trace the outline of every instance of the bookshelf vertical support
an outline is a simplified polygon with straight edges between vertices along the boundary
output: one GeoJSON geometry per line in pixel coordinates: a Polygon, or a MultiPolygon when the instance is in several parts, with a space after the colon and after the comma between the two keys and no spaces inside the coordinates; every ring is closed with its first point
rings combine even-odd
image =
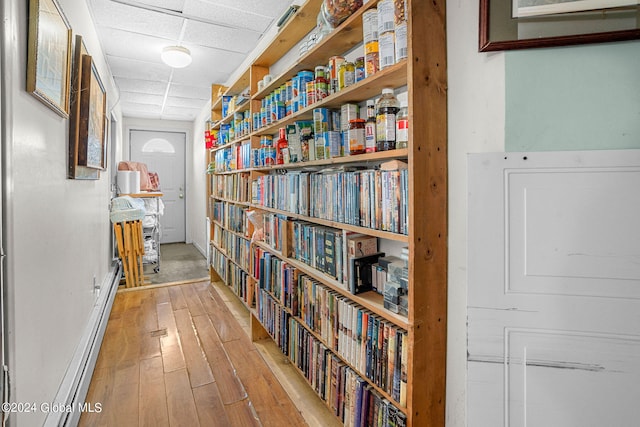
{"type": "Polygon", "coordinates": [[[409,323],[413,326],[409,332],[410,353],[409,366],[408,406],[411,410],[409,425],[445,426],[445,416],[447,313],[447,73],[445,0],[411,1],[409,8],[410,14],[408,34],[410,58],[408,66],[408,87],[411,121],[410,134],[409,218],[410,226],[409,234],[410,266],[409,323]]]}

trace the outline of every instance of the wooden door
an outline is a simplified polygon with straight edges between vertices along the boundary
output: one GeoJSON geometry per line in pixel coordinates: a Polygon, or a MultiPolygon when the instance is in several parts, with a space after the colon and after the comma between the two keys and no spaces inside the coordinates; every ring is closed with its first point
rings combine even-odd
{"type": "Polygon", "coordinates": [[[612,151],[478,154],[469,156],[468,335],[468,426],[541,426],[545,427],[626,426],[638,425],[640,418],[640,260],[640,150],[612,151]]]}

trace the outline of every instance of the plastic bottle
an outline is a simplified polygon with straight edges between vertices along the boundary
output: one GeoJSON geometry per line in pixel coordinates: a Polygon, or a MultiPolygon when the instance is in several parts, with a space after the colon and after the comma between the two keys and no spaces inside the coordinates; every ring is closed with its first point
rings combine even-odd
{"type": "Polygon", "coordinates": [[[375,105],[373,101],[367,101],[367,119],[365,125],[365,152],[375,152],[377,147],[376,142],[376,114],[375,105]]]}
{"type": "Polygon", "coordinates": [[[288,142],[286,138],[286,128],[279,128],[279,138],[276,146],[277,150],[276,155],[276,164],[281,164],[288,163],[288,142]]]}
{"type": "Polygon", "coordinates": [[[383,88],[382,95],[378,100],[376,104],[376,139],[377,151],[385,151],[395,149],[396,141],[396,115],[399,109],[399,103],[392,88],[383,88]]]}
{"type": "Polygon", "coordinates": [[[361,154],[365,153],[365,119],[356,118],[349,121],[348,139],[349,143],[349,155],[361,154]]]}
{"type": "Polygon", "coordinates": [[[396,116],[396,148],[399,149],[408,147],[409,131],[409,124],[408,109],[407,105],[403,103],[401,107],[396,116]]]}

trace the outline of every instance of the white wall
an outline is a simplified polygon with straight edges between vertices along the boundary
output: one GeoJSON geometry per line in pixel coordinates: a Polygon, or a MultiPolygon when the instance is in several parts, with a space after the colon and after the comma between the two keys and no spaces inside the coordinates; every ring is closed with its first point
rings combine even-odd
{"type": "Polygon", "coordinates": [[[466,425],[466,347],[467,237],[467,165],[466,154],[472,152],[487,152],[504,151],[504,92],[505,80],[504,53],[478,53],[478,25],[479,19],[477,2],[469,2],[465,0],[448,0],[447,5],[448,72],[448,122],[449,176],[449,262],[447,390],[447,427],[461,427],[466,425]]]}
{"type": "Polygon", "coordinates": [[[207,225],[206,220],[208,199],[206,189],[206,181],[208,177],[206,170],[208,158],[204,140],[205,125],[207,120],[209,120],[211,115],[211,104],[207,103],[193,124],[194,148],[191,156],[187,158],[187,170],[191,170],[191,194],[194,196],[189,201],[191,224],[192,222],[190,236],[194,245],[205,255],[207,254],[208,243],[207,238],[207,225]]]}
{"type": "MultiPolygon", "coordinates": [[[[201,117],[193,122],[134,118],[125,118],[123,128],[123,139],[125,143],[125,148],[123,152],[123,159],[130,159],[130,130],[143,130],[181,132],[186,134],[185,172],[186,178],[186,243],[193,243],[205,256],[206,252],[205,201],[206,196],[205,183],[206,170],[204,140],[204,125],[210,111],[210,106],[205,106],[201,113],[201,117]]],[[[162,176],[160,182],[162,186],[162,176]]]]}
{"type": "MultiPolygon", "coordinates": [[[[5,160],[5,221],[7,264],[6,286],[7,298],[8,359],[11,381],[11,402],[52,402],[86,326],[97,296],[93,289],[94,276],[99,284],[106,278],[110,267],[109,172],[104,172],[100,180],[90,181],[67,180],[68,122],[25,91],[28,23],[27,12],[28,1],[2,2],[4,42],[4,76],[8,89],[5,93],[8,109],[6,118],[3,122],[7,137],[3,144],[5,160]]],[[[106,87],[110,111],[117,94],[102,54],[86,4],[78,0],[59,0],[75,34],[81,34],[106,87]]],[[[17,425],[41,425],[46,414],[39,411],[33,414],[17,414],[17,425]]]]}

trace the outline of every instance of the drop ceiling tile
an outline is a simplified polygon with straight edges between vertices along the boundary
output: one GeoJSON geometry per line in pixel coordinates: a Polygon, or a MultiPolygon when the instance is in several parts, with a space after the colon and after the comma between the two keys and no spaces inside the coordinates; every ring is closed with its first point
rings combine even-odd
{"type": "Polygon", "coordinates": [[[92,15],[98,28],[103,27],[125,30],[133,33],[146,34],[167,38],[178,38],[182,27],[183,18],[177,17],[122,4],[111,0],[91,0],[92,15]]]}
{"type": "Polygon", "coordinates": [[[121,91],[120,95],[122,99],[126,99],[128,102],[132,103],[148,105],[161,105],[164,100],[164,96],[162,95],[151,94],[138,92],[127,92],[121,91]]]}
{"type": "Polygon", "coordinates": [[[252,9],[239,9],[236,7],[230,7],[213,4],[207,1],[197,0],[186,0],[184,8],[184,13],[188,15],[200,17],[214,22],[254,31],[260,33],[264,32],[273,21],[273,17],[256,14],[252,13],[252,9]]]}
{"type": "Polygon", "coordinates": [[[196,21],[189,21],[187,25],[184,37],[185,43],[197,44],[202,46],[214,48],[233,53],[240,53],[245,55],[254,49],[261,35],[257,33],[243,30],[233,30],[220,27],[216,27],[196,21]]]}
{"type": "Polygon", "coordinates": [[[125,92],[140,93],[165,96],[167,82],[146,81],[138,79],[116,78],[115,80],[120,92],[125,92]]]}
{"type": "Polygon", "coordinates": [[[125,101],[121,101],[122,108],[132,112],[142,112],[150,114],[161,114],[161,105],[154,105],[125,101]]]}
{"type": "Polygon", "coordinates": [[[108,56],[108,60],[110,64],[111,71],[114,77],[119,78],[124,78],[146,80],[157,82],[168,82],[171,75],[171,68],[164,64],[158,64],[132,59],[108,56]]]}
{"type": "Polygon", "coordinates": [[[169,119],[171,117],[176,120],[193,120],[200,112],[202,108],[194,108],[172,107],[165,107],[162,113],[163,118],[169,119]]]}
{"type": "Polygon", "coordinates": [[[221,6],[236,10],[242,13],[274,18],[275,17],[279,18],[284,11],[292,4],[292,0],[200,0],[213,5],[221,6]]]}
{"type": "Polygon", "coordinates": [[[211,96],[211,86],[207,85],[206,87],[185,85],[172,83],[169,90],[169,96],[173,97],[190,98],[200,99],[209,101],[211,96]]]}
{"type": "Polygon", "coordinates": [[[153,63],[162,64],[160,57],[162,49],[166,46],[176,44],[175,40],[160,38],[153,36],[134,33],[122,30],[112,29],[102,29],[100,32],[103,50],[106,55],[117,58],[129,58],[153,63]]]}
{"type": "Polygon", "coordinates": [[[175,83],[194,86],[210,86],[213,82],[226,81],[230,72],[234,70],[234,68],[222,71],[217,69],[215,62],[207,61],[208,62],[197,66],[193,65],[183,69],[174,69],[173,74],[172,83],[175,83]]]}
{"type": "Polygon", "coordinates": [[[179,108],[190,109],[201,110],[208,101],[207,100],[186,98],[168,97],[165,104],[165,110],[168,108],[179,108]]]}
{"type": "Polygon", "coordinates": [[[157,119],[194,120],[210,100],[212,83],[224,84],[243,62],[259,41],[262,34],[283,11],[291,4],[291,0],[88,0],[102,48],[119,92],[119,100],[124,117],[140,117],[157,119]],[[185,46],[192,52],[193,62],[189,67],[182,69],[172,69],[161,62],[160,53],[163,47],[175,44],[185,46]],[[224,26],[206,24],[207,20],[221,20],[224,26]],[[147,6],[152,9],[165,9],[167,13],[146,10],[147,6]],[[122,4],[137,3],[140,7],[122,4]],[[165,110],[161,111],[164,102],[165,110]],[[233,29],[228,26],[242,28],[233,29]]]}
{"type": "Polygon", "coordinates": [[[205,47],[188,43],[183,43],[191,52],[193,61],[188,67],[180,69],[174,69],[174,76],[179,77],[193,75],[197,80],[200,76],[204,76],[210,80],[218,78],[222,75],[227,75],[235,70],[245,59],[245,55],[221,51],[217,49],[205,47]]]}

